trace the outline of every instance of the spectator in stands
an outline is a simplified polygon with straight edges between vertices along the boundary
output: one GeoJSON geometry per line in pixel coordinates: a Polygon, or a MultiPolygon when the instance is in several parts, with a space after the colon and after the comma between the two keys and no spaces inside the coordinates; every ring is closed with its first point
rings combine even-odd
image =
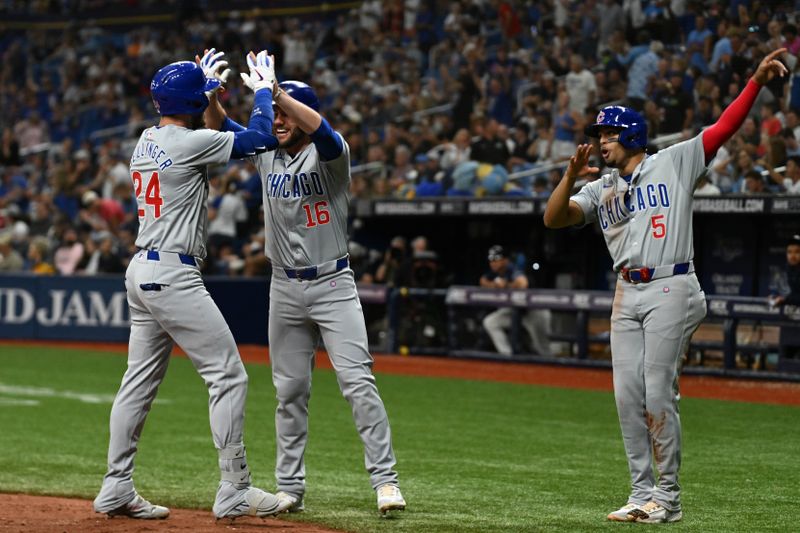
{"type": "Polygon", "coordinates": [[[628,72],[628,88],[626,94],[626,101],[628,106],[640,111],[644,110],[644,104],[649,98],[650,90],[654,79],[658,71],[658,65],[660,57],[664,50],[664,44],[660,41],[652,41],[649,46],[649,49],[634,60],[628,72]]]}
{"type": "Polygon", "coordinates": [[[699,15],[695,17],[695,25],[694,30],[690,31],[686,39],[686,43],[687,51],[690,55],[690,66],[696,67],[704,74],[709,71],[709,67],[708,63],[711,58],[712,50],[712,40],[713,34],[706,26],[706,20],[704,16],[699,15]]]}
{"type": "Polygon", "coordinates": [[[441,153],[439,164],[443,170],[451,170],[460,163],[470,161],[471,151],[469,131],[465,128],[460,128],[454,135],[451,142],[446,143],[432,150],[441,153]]]}
{"type": "Polygon", "coordinates": [[[5,273],[18,272],[24,270],[24,261],[22,257],[12,245],[12,232],[9,230],[4,230],[0,235],[0,272],[5,273]]]}
{"type": "MultiPolygon", "coordinates": [[[[504,248],[498,244],[489,249],[487,258],[489,265],[489,270],[482,275],[479,281],[480,287],[496,289],[526,289],[530,286],[527,276],[513,264],[504,248]]],[[[510,358],[513,354],[513,349],[508,336],[516,310],[510,307],[502,307],[486,315],[483,321],[483,327],[491,339],[498,354],[510,358]]],[[[533,350],[538,355],[549,356],[550,311],[545,309],[532,309],[524,312],[521,318],[521,324],[530,337],[533,350]]]]}
{"type": "Polygon", "coordinates": [[[660,134],[678,133],[689,127],[693,119],[693,100],[691,96],[682,90],[683,73],[679,71],[670,71],[664,80],[657,80],[657,88],[654,92],[655,102],[659,109],[660,118],[658,132],[660,134]]]}
{"type": "Polygon", "coordinates": [[[114,198],[100,198],[98,194],[93,190],[87,190],[82,196],[82,202],[85,208],[79,212],[79,219],[81,223],[91,231],[116,231],[120,224],[124,222],[125,216],[122,205],[114,198]]]}
{"type": "Polygon", "coordinates": [[[598,18],[598,40],[597,57],[601,58],[605,52],[609,49],[609,42],[616,31],[624,31],[625,27],[625,22],[622,8],[617,0],[604,0],[598,10],[601,14],[598,18]]]}
{"type": "Polygon", "coordinates": [[[487,110],[489,117],[504,125],[509,126],[513,125],[514,107],[514,96],[511,92],[511,83],[508,74],[495,67],[488,78],[486,90],[487,110]]]}
{"type": "Polygon", "coordinates": [[[759,165],[756,165],[753,159],[746,149],[743,148],[738,151],[735,162],[733,176],[733,185],[732,192],[737,193],[745,192],[745,179],[748,172],[755,172],[759,174],[765,169],[759,165]]]}
{"type": "Polygon", "coordinates": [[[709,180],[709,176],[710,175],[706,174],[697,180],[694,192],[694,196],[718,196],[722,193],[719,187],[718,187],[709,180]]]}
{"type": "Polygon", "coordinates": [[[56,272],[53,266],[47,261],[49,253],[50,246],[46,237],[42,236],[36,236],[31,241],[29,245],[27,257],[29,262],[27,270],[35,274],[42,275],[52,275],[56,272]]]}
{"type": "Polygon", "coordinates": [[[755,170],[749,170],[744,175],[744,188],[743,193],[749,195],[760,195],[769,192],[764,179],[760,172],[755,170]]]}
{"type": "Polygon", "coordinates": [[[733,51],[730,37],[732,33],[738,31],[731,27],[728,20],[723,18],[717,23],[717,34],[718,40],[714,43],[709,67],[710,72],[717,73],[720,68],[724,68],[724,65],[729,64],[733,51]]]}
{"type": "Polygon", "coordinates": [[[587,69],[584,66],[583,58],[577,54],[573,54],[570,58],[570,70],[565,77],[565,84],[569,99],[568,107],[571,112],[582,114],[585,108],[595,103],[596,100],[597,88],[594,75],[587,69]]]}
{"type": "Polygon", "coordinates": [[[0,177],[0,207],[7,207],[14,206],[21,211],[26,211],[30,194],[28,181],[20,167],[13,167],[0,167],[0,172],[2,172],[2,177],[0,177]]]}
{"type": "Polygon", "coordinates": [[[508,148],[504,142],[498,136],[498,129],[499,125],[497,121],[493,119],[489,119],[482,123],[479,127],[480,138],[471,145],[470,156],[472,160],[484,163],[504,165],[506,164],[510,156],[508,148]]]}
{"type": "Polygon", "coordinates": [[[529,136],[529,129],[527,125],[523,123],[519,123],[513,130],[513,146],[508,163],[509,168],[512,172],[521,171],[531,167],[538,158],[533,142],[529,136]]]}
{"type": "Polygon", "coordinates": [[[402,198],[406,197],[409,193],[416,177],[416,171],[414,168],[412,160],[412,153],[408,145],[402,144],[398,144],[394,152],[393,165],[389,174],[389,184],[393,195],[402,198]]]}
{"type": "Polygon", "coordinates": [[[30,110],[27,118],[20,121],[13,127],[14,135],[19,144],[20,150],[28,149],[41,144],[48,140],[46,129],[47,124],[41,119],[38,110],[30,110]]]}
{"type": "Polygon", "coordinates": [[[760,133],[760,141],[757,150],[757,156],[764,156],[768,149],[767,146],[771,138],[778,136],[782,128],[781,122],[775,114],[775,105],[769,101],[762,104],[760,112],[761,116],[760,133]]]}
{"type": "Polygon", "coordinates": [[[553,140],[551,148],[551,156],[553,162],[564,161],[570,158],[574,153],[576,146],[576,136],[583,131],[583,114],[570,109],[569,104],[569,95],[565,92],[560,92],[557,98],[557,104],[554,110],[554,127],[553,140]]]}
{"type": "Polygon", "coordinates": [[[548,199],[552,191],[550,182],[547,176],[542,175],[538,175],[533,181],[531,195],[533,198],[548,199]]]}
{"type": "Polygon", "coordinates": [[[88,275],[102,274],[106,273],[113,274],[119,274],[124,272],[126,268],[117,252],[115,240],[111,232],[103,231],[94,233],[88,241],[87,239],[84,255],[82,259],[77,266],[76,271],[88,275]]]}
{"type": "Polygon", "coordinates": [[[786,156],[789,157],[793,156],[800,155],[800,144],[797,139],[792,129],[788,127],[781,129],[780,135],[783,140],[786,152],[786,156]]]}
{"type": "Polygon", "coordinates": [[[800,35],[798,35],[798,30],[796,24],[784,24],[781,31],[784,38],[784,42],[783,46],[787,48],[788,53],[796,57],[800,55],[800,35]]]}
{"type": "Polygon", "coordinates": [[[753,158],[758,157],[759,147],[761,140],[761,136],[757,125],[755,119],[751,117],[747,117],[743,123],[742,126],[734,138],[734,142],[741,148],[745,150],[753,158]]]}
{"type": "Polygon", "coordinates": [[[770,178],[780,187],[779,191],[793,195],[800,195],[800,155],[793,155],[788,158],[786,164],[785,176],[782,176],[774,171],[774,169],[770,169],[770,178]]]}
{"type": "Polygon", "coordinates": [[[12,130],[9,126],[8,127],[3,128],[2,138],[0,140],[0,166],[16,166],[22,164],[22,160],[19,153],[19,144],[16,139],[12,130]]]}
{"type": "Polygon", "coordinates": [[[209,220],[208,231],[208,240],[210,252],[214,255],[224,246],[235,246],[238,233],[238,225],[247,221],[247,210],[244,202],[237,191],[238,178],[237,180],[238,168],[233,166],[222,178],[219,194],[209,201],[208,216],[209,220]]]}
{"type": "Polygon", "coordinates": [[[77,266],[84,254],[84,246],[78,239],[77,231],[71,227],[67,227],[63,233],[60,245],[56,249],[54,257],[54,264],[58,271],[62,275],[70,275],[74,273],[77,266]]]}

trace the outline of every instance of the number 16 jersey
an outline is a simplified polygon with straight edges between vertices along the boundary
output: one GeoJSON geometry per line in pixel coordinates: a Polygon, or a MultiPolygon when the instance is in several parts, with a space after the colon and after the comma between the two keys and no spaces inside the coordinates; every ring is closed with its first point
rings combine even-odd
{"type": "Polygon", "coordinates": [[[265,225],[265,253],[274,266],[286,268],[302,268],[320,264],[346,256],[348,249],[347,220],[350,196],[350,157],[348,144],[342,139],[343,149],[341,154],[333,160],[322,161],[314,143],[310,143],[293,157],[281,149],[266,152],[252,158],[262,178],[265,225]]]}

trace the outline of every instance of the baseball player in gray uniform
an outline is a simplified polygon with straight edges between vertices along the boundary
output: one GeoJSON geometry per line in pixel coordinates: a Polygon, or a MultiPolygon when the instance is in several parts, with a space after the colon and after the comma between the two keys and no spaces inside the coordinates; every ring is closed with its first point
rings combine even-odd
{"type": "Polygon", "coordinates": [[[260,67],[251,74],[268,79],[258,85],[249,129],[233,134],[201,128],[204,111],[209,102],[207,94],[217,90],[228,74],[224,61],[212,50],[199,65],[188,61],[173,63],[158,70],[151,84],[152,98],[161,118],[159,125],[144,130],[131,157],[130,169],[137,199],[140,226],[136,244],[140,250],[132,259],[124,277],[131,318],[128,365],[111,411],[107,472],[93,506],[96,512],[146,519],[167,518],[168,508],[152,504],[137,494],[133,484],[134,457],[145,420],[167,368],[174,343],[182,347],[205,382],[209,392],[209,413],[212,436],[218,453],[221,478],[212,511],[217,518],[234,518],[245,515],[266,517],[284,511],[288,505],[274,495],[251,486],[243,439],[244,410],[248,379],[230,329],[204,286],[199,269],[206,255],[208,178],[206,166],[253,155],[277,144],[272,131],[272,67],[260,67]]]}
{"type": "MultiPolygon", "coordinates": [[[[274,133],[280,144],[277,148],[253,158],[262,178],[266,237],[266,254],[272,265],[268,330],[273,380],[278,402],[276,413],[277,452],[276,475],[279,497],[289,502],[291,511],[302,511],[305,488],[304,455],[308,432],[308,406],[315,353],[320,339],[324,342],[343,394],[350,404],[357,429],[364,445],[366,466],[376,493],[379,511],[402,510],[406,505],[399,487],[388,419],[372,373],[373,359],[369,352],[365,322],[348,256],[347,216],[349,206],[350,158],[348,145],[319,113],[319,101],[311,87],[299,81],[285,81],[276,86],[274,133]]],[[[236,131],[241,127],[225,116],[222,129],[236,131]]]]}
{"type": "Polygon", "coordinates": [[[600,171],[588,165],[592,145],[579,145],[545,209],[544,220],[546,227],[555,228],[597,222],[602,230],[618,276],[611,319],[611,344],[615,398],[631,476],[632,489],[626,504],[608,515],[609,520],[654,523],[679,521],[682,515],[678,474],[681,456],[681,430],[678,409],[678,379],[681,357],[688,347],[690,338],[706,314],[705,298],[694,272],[692,235],[693,189],[718,149],[741,126],[762,86],[776,75],[784,76],[788,70],[776,59],[783,49],[768,54],[736,100],[726,109],[717,122],[697,136],[651,155],[646,155],[647,133],[645,120],[633,110],[613,105],[600,110],[595,124],[586,127],[586,135],[599,138],[600,153],[610,172],[585,185],[577,194],[569,196],[577,178],[600,171]]]}

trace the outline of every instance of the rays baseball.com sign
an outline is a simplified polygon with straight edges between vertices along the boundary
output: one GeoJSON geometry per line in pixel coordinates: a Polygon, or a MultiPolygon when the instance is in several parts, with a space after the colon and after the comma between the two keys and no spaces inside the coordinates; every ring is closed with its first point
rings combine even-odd
{"type": "Polygon", "coordinates": [[[121,278],[35,277],[0,277],[0,338],[27,338],[123,341],[127,340],[130,323],[129,312],[123,282],[121,278]]]}

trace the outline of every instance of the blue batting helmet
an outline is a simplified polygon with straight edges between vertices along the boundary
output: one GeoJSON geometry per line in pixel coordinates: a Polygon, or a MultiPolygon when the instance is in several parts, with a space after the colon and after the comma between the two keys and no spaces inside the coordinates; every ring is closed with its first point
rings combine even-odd
{"type": "Polygon", "coordinates": [[[221,81],[211,78],[206,78],[200,66],[190,61],[180,61],[168,65],[160,69],[155,75],[151,83],[151,94],[155,108],[162,115],[170,115],[187,114],[194,115],[203,113],[210,102],[204,93],[219,86],[221,81]]]}
{"type": "Polygon", "coordinates": [[[280,83],[279,87],[294,99],[299,101],[318,112],[319,110],[319,101],[315,93],[311,87],[305,83],[298,81],[288,80],[280,83]]]}
{"type": "Polygon", "coordinates": [[[631,149],[644,149],[647,145],[647,127],[645,119],[635,110],[621,106],[607,106],[602,109],[597,116],[596,123],[590,125],[585,128],[584,132],[587,136],[594,137],[600,137],[600,128],[607,127],[617,128],[620,129],[618,141],[623,147],[631,149]]]}

